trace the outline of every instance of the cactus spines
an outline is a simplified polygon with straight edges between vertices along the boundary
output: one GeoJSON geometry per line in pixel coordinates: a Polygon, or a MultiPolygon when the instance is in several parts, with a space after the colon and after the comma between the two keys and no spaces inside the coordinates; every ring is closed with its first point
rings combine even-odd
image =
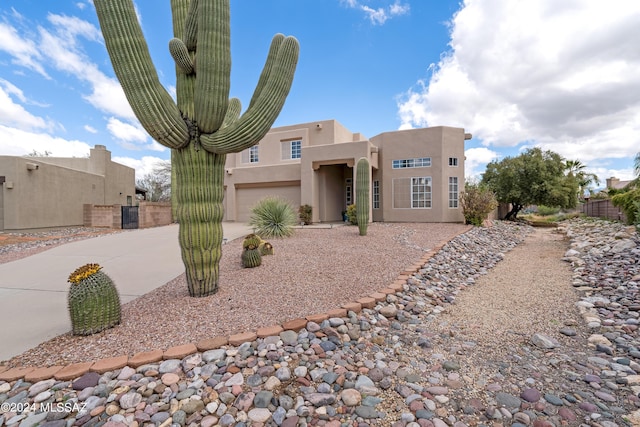
{"type": "Polygon", "coordinates": [[[295,38],[278,34],[273,38],[264,67],[247,110],[242,115],[240,101],[229,97],[231,62],[230,37],[230,0],[171,0],[174,39],[168,45],[176,66],[176,103],[160,82],[141,29],[132,0],[93,0],[113,68],[135,114],[147,132],[159,143],[172,149],[172,187],[175,197],[173,209],[180,227],[179,239],[190,296],[203,297],[218,291],[219,265],[222,249],[222,228],[225,160],[228,153],[239,152],[256,144],[264,137],[281,111],[292,84],[299,53],[299,44],[295,38]]]}
{"type": "Polygon", "coordinates": [[[87,264],[72,272],[68,280],[71,284],[68,295],[68,305],[73,335],[90,335],[112,327],[120,323],[121,319],[121,307],[118,293],[111,279],[104,273],[100,271],[101,267],[97,264],[87,264]]]}
{"type": "Polygon", "coordinates": [[[258,246],[250,245],[242,251],[241,258],[242,264],[244,268],[254,268],[260,266],[262,261],[262,257],[258,246]]]}
{"type": "Polygon", "coordinates": [[[355,191],[356,195],[356,216],[360,235],[364,237],[367,233],[369,219],[370,193],[370,168],[368,159],[363,157],[357,162],[356,171],[356,187],[355,191]]]}

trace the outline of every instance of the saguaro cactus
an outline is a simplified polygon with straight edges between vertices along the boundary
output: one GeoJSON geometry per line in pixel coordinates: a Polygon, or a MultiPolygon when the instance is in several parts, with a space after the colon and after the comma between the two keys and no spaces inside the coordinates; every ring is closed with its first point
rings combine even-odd
{"type": "Polygon", "coordinates": [[[362,237],[366,235],[369,221],[370,193],[370,168],[369,161],[364,157],[359,159],[356,166],[356,187],[355,191],[356,195],[356,215],[359,229],[359,233],[362,237]]]}
{"type": "Polygon", "coordinates": [[[179,241],[190,295],[199,297],[214,294],[218,290],[219,264],[222,248],[223,186],[226,154],[241,151],[258,143],[268,131],[280,112],[291,87],[299,53],[299,45],[295,38],[277,34],[273,38],[266,62],[247,110],[241,115],[240,101],[235,98],[229,99],[231,62],[230,47],[230,0],[171,0],[174,38],[169,42],[169,50],[176,63],[177,104],[160,83],[137,18],[132,0],[94,0],[101,28],[114,69],[134,112],[147,132],[159,143],[172,149],[173,193],[176,218],[179,223],[179,241]]]}

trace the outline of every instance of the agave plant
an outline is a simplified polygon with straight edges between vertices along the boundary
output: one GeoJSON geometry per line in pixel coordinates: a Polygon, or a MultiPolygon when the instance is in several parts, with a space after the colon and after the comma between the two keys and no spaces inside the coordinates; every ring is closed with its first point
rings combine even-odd
{"type": "Polygon", "coordinates": [[[248,224],[252,226],[257,234],[265,238],[276,237],[288,237],[293,235],[294,231],[293,227],[297,224],[297,216],[291,205],[285,200],[278,197],[268,196],[257,203],[252,209],[252,213],[248,224]]]}

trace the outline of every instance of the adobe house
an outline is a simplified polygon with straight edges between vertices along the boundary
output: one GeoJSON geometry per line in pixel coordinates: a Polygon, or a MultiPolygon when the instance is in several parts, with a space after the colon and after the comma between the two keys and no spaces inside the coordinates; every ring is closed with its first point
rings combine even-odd
{"type": "Polygon", "coordinates": [[[111,152],[102,145],[97,145],[90,150],[89,158],[34,157],[0,156],[0,182],[2,186],[0,193],[0,230],[12,231],[17,230],[83,225],[83,204],[102,205],[133,205],[135,198],[135,169],[111,161],[111,152]]]}
{"type": "Polygon", "coordinates": [[[464,185],[464,141],[472,137],[461,128],[437,127],[386,132],[369,139],[358,133],[353,133],[334,119],[274,128],[256,145],[240,153],[228,154],[226,162],[225,185],[225,220],[245,222],[249,219],[252,206],[262,198],[269,195],[279,196],[289,201],[294,208],[306,204],[312,206],[312,222],[334,222],[342,220],[342,212],[355,201],[354,166],[362,156],[370,162],[371,188],[370,218],[374,221],[399,222],[465,222],[458,198],[464,185]]]}

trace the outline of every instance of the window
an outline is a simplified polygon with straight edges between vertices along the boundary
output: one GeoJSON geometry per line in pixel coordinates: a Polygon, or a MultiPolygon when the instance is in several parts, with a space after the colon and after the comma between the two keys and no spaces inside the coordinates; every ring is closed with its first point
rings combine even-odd
{"type": "Polygon", "coordinates": [[[431,177],[415,177],[411,179],[411,208],[432,208],[431,201],[432,194],[431,189],[431,177]]]}
{"type": "Polygon", "coordinates": [[[452,167],[457,167],[458,165],[458,158],[454,157],[450,157],[449,160],[449,166],[452,167]]]}
{"type": "Polygon", "coordinates": [[[431,157],[423,157],[421,158],[416,158],[396,160],[392,160],[392,168],[395,169],[410,168],[427,167],[431,167],[431,157]]]}
{"type": "Polygon", "coordinates": [[[259,145],[255,145],[247,149],[242,152],[242,163],[258,163],[259,161],[259,145]]]}
{"type": "Polygon", "coordinates": [[[346,205],[347,207],[353,203],[352,190],[352,180],[353,179],[350,178],[346,179],[345,194],[345,199],[346,205]]]}
{"type": "Polygon", "coordinates": [[[459,197],[458,192],[458,177],[449,177],[449,208],[458,208],[458,201],[459,197]]]}
{"type": "Polygon", "coordinates": [[[282,160],[301,159],[301,140],[295,140],[293,141],[283,141],[281,144],[282,160]]]}
{"type": "Polygon", "coordinates": [[[374,179],[373,184],[373,197],[372,201],[373,205],[373,209],[379,209],[380,207],[380,188],[379,181],[374,179]]]}

